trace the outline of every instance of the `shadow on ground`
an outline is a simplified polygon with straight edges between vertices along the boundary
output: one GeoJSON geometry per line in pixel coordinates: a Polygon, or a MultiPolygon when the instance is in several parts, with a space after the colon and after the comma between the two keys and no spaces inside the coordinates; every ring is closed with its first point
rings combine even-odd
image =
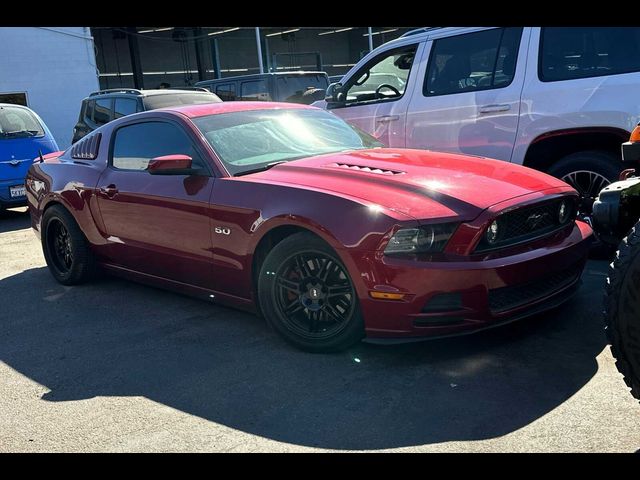
{"type": "Polygon", "coordinates": [[[28,210],[25,207],[16,209],[0,210],[0,233],[10,232],[13,231],[29,228],[31,224],[28,210]]]}
{"type": "Polygon", "coordinates": [[[71,288],[56,284],[45,268],[31,269],[0,281],[4,312],[0,334],[0,360],[51,390],[42,397],[45,401],[60,402],[99,396],[142,396],[205,419],[260,436],[293,444],[338,449],[380,449],[458,440],[478,440],[500,436],[523,427],[557,407],[583,387],[597,371],[596,357],[606,345],[600,321],[600,295],[606,263],[591,261],[584,276],[585,284],[569,304],[543,316],[470,336],[405,345],[385,347],[362,344],[346,353],[331,355],[306,354],[288,347],[255,316],[117,279],[105,279],[91,285],[71,288]]]}

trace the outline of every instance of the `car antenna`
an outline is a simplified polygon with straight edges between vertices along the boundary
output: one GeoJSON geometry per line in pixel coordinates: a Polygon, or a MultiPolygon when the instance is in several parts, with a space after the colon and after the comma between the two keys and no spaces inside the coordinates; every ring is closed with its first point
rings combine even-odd
{"type": "Polygon", "coordinates": [[[44,162],[44,160],[41,149],[38,150],[39,154],[39,158],[40,162],[44,162]]]}

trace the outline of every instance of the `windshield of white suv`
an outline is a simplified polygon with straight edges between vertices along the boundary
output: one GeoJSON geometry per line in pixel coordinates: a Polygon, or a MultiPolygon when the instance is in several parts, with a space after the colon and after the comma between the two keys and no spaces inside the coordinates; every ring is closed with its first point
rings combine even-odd
{"type": "Polygon", "coordinates": [[[0,139],[7,139],[23,137],[44,136],[44,130],[42,126],[35,116],[29,110],[22,108],[8,105],[0,106],[0,139]]]}
{"type": "Polygon", "coordinates": [[[320,109],[265,109],[218,114],[192,119],[203,134],[227,169],[233,175],[240,175],[265,170],[276,164],[312,156],[343,151],[382,147],[382,143],[369,135],[351,126],[337,116],[320,109]]]}

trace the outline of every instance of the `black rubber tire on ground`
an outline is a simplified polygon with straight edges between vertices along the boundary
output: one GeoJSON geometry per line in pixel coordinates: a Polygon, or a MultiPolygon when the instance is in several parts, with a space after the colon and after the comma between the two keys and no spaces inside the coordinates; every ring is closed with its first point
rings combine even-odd
{"type": "MultiPolygon", "coordinates": [[[[611,152],[594,150],[573,153],[566,156],[553,164],[548,171],[549,174],[561,179],[573,172],[584,171],[582,170],[594,172],[605,178],[610,182],[614,182],[618,180],[620,172],[625,168],[619,156],[611,152]]],[[[599,192],[600,188],[595,193],[595,197],[599,192]]]]}
{"type": "Polygon", "coordinates": [[[605,292],[605,329],[617,367],[635,398],[640,400],[640,221],[621,243],[615,259],[610,265],[605,292]]]}
{"type": "Polygon", "coordinates": [[[76,285],[89,281],[95,277],[97,270],[95,259],[90,247],[89,243],[70,212],[60,205],[54,205],[46,210],[43,216],[41,233],[42,239],[42,247],[46,262],[53,277],[60,283],[64,285],[76,285]],[[68,233],[72,258],[70,268],[60,268],[56,263],[52,243],[48,236],[55,222],[61,223],[68,233]]]}
{"type": "MultiPolygon", "coordinates": [[[[336,352],[344,350],[360,341],[364,336],[364,324],[360,311],[359,300],[355,289],[346,269],[333,249],[320,238],[310,233],[302,232],[290,236],[279,243],[269,252],[260,269],[257,284],[258,300],[261,312],[269,324],[289,343],[303,350],[316,353],[336,352]],[[287,319],[282,318],[284,314],[278,306],[277,299],[276,283],[280,273],[284,267],[291,259],[300,254],[313,256],[317,255],[332,260],[343,271],[352,290],[352,308],[349,315],[345,315],[339,331],[325,338],[306,338],[287,325],[287,319]]],[[[301,314],[307,314],[305,309],[301,314]]]]}
{"type": "MultiPolygon", "coordinates": [[[[584,171],[589,171],[594,172],[607,179],[609,183],[618,181],[620,172],[625,168],[619,156],[611,152],[603,151],[591,150],[573,153],[564,157],[552,165],[547,173],[570,183],[565,177],[573,172],[584,171]]],[[[606,243],[602,241],[596,235],[596,240],[593,245],[590,252],[590,257],[600,259],[611,259],[615,253],[617,246],[606,243]]],[[[590,199],[583,201],[581,211],[589,217],[591,213],[592,204],[601,189],[608,184],[602,183],[589,195],[590,199]]]]}

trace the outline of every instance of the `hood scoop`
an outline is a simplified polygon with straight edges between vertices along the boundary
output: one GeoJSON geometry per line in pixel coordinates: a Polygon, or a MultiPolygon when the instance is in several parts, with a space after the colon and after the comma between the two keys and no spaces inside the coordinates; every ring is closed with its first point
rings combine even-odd
{"type": "Polygon", "coordinates": [[[358,171],[377,174],[384,175],[400,175],[405,173],[404,171],[400,171],[384,169],[373,167],[359,165],[355,165],[343,163],[332,163],[327,165],[329,167],[340,168],[358,171]]]}

